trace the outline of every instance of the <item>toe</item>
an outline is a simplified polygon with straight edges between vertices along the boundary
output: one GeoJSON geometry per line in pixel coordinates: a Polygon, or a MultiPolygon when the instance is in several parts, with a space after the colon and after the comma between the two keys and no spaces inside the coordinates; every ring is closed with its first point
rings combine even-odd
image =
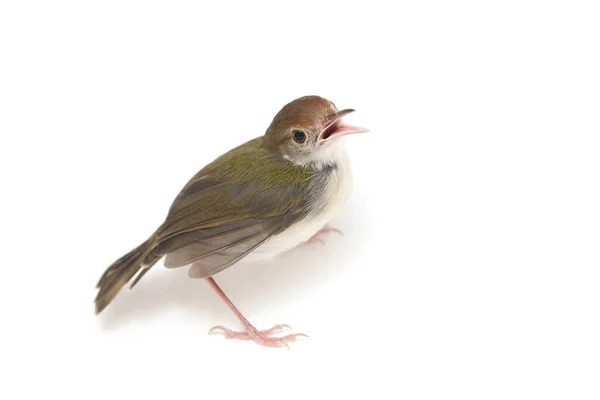
{"type": "Polygon", "coordinates": [[[284,329],[292,329],[291,325],[283,324],[278,324],[269,329],[260,331],[251,326],[247,327],[247,330],[241,332],[233,331],[223,326],[215,326],[209,330],[209,334],[222,334],[227,339],[251,340],[262,346],[269,347],[281,347],[290,348],[287,342],[292,342],[299,338],[310,338],[306,335],[301,333],[295,334],[290,334],[280,337],[273,337],[272,335],[284,329]]]}
{"type": "Polygon", "coordinates": [[[286,324],[279,324],[269,329],[260,331],[258,332],[260,335],[269,336],[275,333],[277,333],[284,330],[291,330],[292,328],[290,325],[286,324]]]}
{"type": "Polygon", "coordinates": [[[221,334],[227,339],[233,339],[246,340],[250,339],[249,333],[245,332],[240,332],[231,330],[222,326],[215,326],[209,330],[209,335],[212,334],[221,334]]]}

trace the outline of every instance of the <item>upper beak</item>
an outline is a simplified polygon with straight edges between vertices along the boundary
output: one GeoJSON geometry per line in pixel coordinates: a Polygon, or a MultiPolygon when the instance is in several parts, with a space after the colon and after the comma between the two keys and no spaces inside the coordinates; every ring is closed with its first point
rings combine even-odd
{"type": "Polygon", "coordinates": [[[321,133],[319,137],[320,141],[324,141],[336,135],[336,137],[356,133],[362,133],[369,132],[369,130],[365,128],[348,125],[344,124],[341,120],[343,117],[355,111],[356,110],[350,109],[345,109],[329,115],[327,118],[327,124],[321,133]]]}

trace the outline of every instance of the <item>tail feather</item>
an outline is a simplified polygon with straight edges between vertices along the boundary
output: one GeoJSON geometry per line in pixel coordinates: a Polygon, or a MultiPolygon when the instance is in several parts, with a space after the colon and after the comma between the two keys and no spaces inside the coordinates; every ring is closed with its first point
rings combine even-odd
{"type": "Polygon", "coordinates": [[[113,263],[104,273],[96,285],[99,290],[95,300],[95,304],[96,314],[100,313],[113,299],[121,289],[139,270],[143,268],[144,261],[152,249],[154,244],[153,236],[145,242],[113,263]]]}

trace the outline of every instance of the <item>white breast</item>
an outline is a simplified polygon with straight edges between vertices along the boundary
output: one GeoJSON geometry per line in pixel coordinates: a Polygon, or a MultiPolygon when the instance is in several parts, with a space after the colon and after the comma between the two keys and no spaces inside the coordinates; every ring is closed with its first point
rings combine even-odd
{"type": "Polygon", "coordinates": [[[352,187],[352,174],[348,158],[345,151],[341,151],[336,156],[336,167],[329,175],[322,196],[319,196],[319,201],[323,204],[317,204],[315,208],[317,211],[313,212],[300,221],[294,224],[280,234],[272,237],[268,242],[258,248],[252,253],[245,257],[245,260],[253,261],[260,259],[269,258],[277,254],[291,249],[308,240],[328,223],[332,219],[337,215],[345,203],[352,187]]]}

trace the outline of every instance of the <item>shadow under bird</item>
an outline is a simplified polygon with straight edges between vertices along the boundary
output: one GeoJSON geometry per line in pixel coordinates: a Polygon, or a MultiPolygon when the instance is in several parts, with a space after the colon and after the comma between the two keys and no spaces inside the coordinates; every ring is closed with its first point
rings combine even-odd
{"type": "Polygon", "coordinates": [[[112,264],[104,273],[97,284],[96,313],[100,313],[113,299],[125,284],[132,280],[131,288],[164,256],[166,268],[190,266],[189,275],[194,278],[205,278],[241,321],[244,327],[244,331],[236,332],[221,326],[212,327],[211,332],[222,332],[225,337],[253,341],[264,346],[282,347],[304,334],[294,334],[278,337],[272,335],[289,325],[278,325],[266,330],[257,330],[238,310],[216,283],[212,276],[242,260],[256,260],[267,259],[305,243],[318,240],[318,234],[331,229],[326,225],[341,209],[351,189],[352,177],[343,137],[349,134],[367,132],[367,129],[344,124],[342,118],[355,110],[347,109],[339,111],[331,101],[318,96],[306,96],[297,99],[284,106],[276,115],[263,136],[255,138],[224,154],[198,172],[186,185],[175,199],[165,220],[146,241],[112,264]]]}

